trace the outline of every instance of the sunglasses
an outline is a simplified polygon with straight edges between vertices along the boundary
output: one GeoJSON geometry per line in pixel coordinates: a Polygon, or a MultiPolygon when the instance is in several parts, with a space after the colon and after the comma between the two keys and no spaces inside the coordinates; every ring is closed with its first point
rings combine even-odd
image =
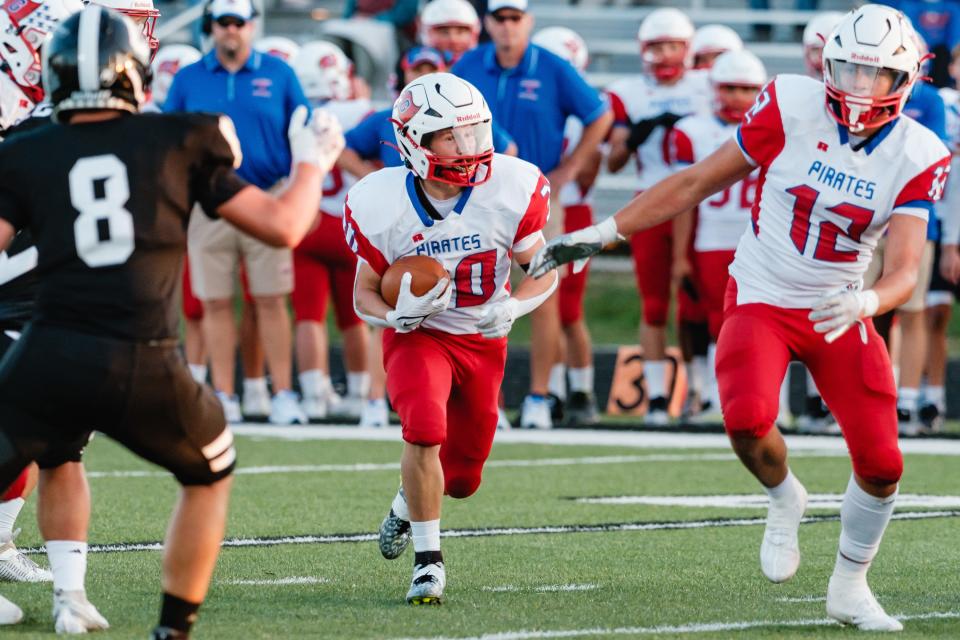
{"type": "Polygon", "coordinates": [[[223,28],[228,28],[232,26],[239,28],[243,28],[247,21],[241,18],[234,16],[222,16],[216,19],[216,23],[223,28]]]}
{"type": "Polygon", "coordinates": [[[517,23],[524,19],[524,14],[515,14],[517,13],[506,14],[494,13],[490,16],[498,23],[513,22],[517,23]]]}

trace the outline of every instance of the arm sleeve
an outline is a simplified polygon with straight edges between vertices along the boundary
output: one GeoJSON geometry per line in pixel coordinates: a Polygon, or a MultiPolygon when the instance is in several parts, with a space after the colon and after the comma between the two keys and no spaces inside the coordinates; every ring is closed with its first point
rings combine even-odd
{"type": "Polygon", "coordinates": [[[625,104],[619,95],[611,91],[607,91],[607,95],[614,118],[614,127],[630,127],[631,122],[627,113],[625,104]]]}
{"type": "Polygon", "coordinates": [[[747,112],[737,131],[736,139],[746,159],[754,165],[768,165],[782,150],[785,143],[784,128],[780,108],[777,100],[775,80],[769,83],[760,91],[754,104],[747,112]]]}
{"type": "Polygon", "coordinates": [[[500,126],[495,121],[492,125],[492,131],[494,151],[498,153],[503,153],[514,139],[500,126]]]}
{"type": "Polygon", "coordinates": [[[346,243],[358,257],[367,263],[382,277],[388,268],[389,264],[383,254],[363,233],[351,209],[348,194],[344,207],[343,225],[346,243]]]}
{"type": "Polygon", "coordinates": [[[199,203],[208,217],[216,218],[216,209],[250,184],[235,174],[234,170],[241,165],[242,155],[232,121],[225,115],[213,116],[203,115],[205,121],[198,129],[196,140],[197,158],[191,178],[191,190],[192,200],[199,203]]]}
{"type": "Polygon", "coordinates": [[[558,85],[561,89],[559,93],[561,107],[566,115],[574,115],[583,122],[585,127],[604,114],[610,108],[596,89],[590,86],[580,74],[568,63],[564,62],[558,65],[558,85]]]}
{"type": "Polygon", "coordinates": [[[368,116],[353,128],[346,132],[345,137],[346,146],[354,151],[362,158],[368,160],[374,160],[379,158],[379,128],[380,120],[383,116],[382,112],[376,112],[368,116]]]}
{"type": "Polygon", "coordinates": [[[669,159],[670,164],[675,165],[680,167],[693,164],[695,161],[693,146],[690,138],[681,128],[675,127],[669,131],[668,145],[669,159]]]}
{"type": "Polygon", "coordinates": [[[540,172],[536,186],[532,193],[527,207],[519,223],[513,242],[512,247],[523,247],[526,239],[541,232],[549,217],[550,211],[550,186],[546,177],[540,172]]]}
{"type": "Polygon", "coordinates": [[[901,190],[895,199],[892,214],[909,215],[927,220],[930,219],[934,204],[942,195],[950,170],[950,156],[946,155],[913,177],[901,190]]]}

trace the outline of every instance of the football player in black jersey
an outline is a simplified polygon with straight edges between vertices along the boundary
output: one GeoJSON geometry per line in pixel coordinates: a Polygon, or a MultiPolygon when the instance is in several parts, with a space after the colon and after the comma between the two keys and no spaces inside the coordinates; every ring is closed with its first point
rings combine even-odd
{"type": "MultiPolygon", "coordinates": [[[[232,170],[239,165],[239,147],[229,118],[204,114],[138,114],[149,79],[148,49],[132,21],[94,4],[63,22],[45,47],[44,86],[53,107],[54,123],[0,144],[0,247],[5,247],[18,229],[30,229],[38,250],[36,309],[31,322],[0,365],[0,487],[10,483],[31,460],[44,457],[51,461],[85,442],[92,427],[173,473],[182,486],[166,541],[163,562],[163,605],[154,638],[186,638],[206,593],[223,535],[235,450],[219,403],[210,389],[194,382],[177,347],[177,303],[188,217],[194,203],[264,241],[279,246],[296,246],[313,222],[324,176],[342,149],[343,137],[334,119],[320,112],[295,111],[288,132],[294,165],[286,191],[275,197],[242,181],[232,170]]],[[[83,632],[108,626],[82,591],[89,512],[73,507],[73,486],[43,482],[40,491],[50,526],[41,528],[45,538],[68,542],[73,548],[51,560],[55,583],[60,572],[77,583],[78,589],[58,589],[53,596],[57,631],[83,632]]]]}

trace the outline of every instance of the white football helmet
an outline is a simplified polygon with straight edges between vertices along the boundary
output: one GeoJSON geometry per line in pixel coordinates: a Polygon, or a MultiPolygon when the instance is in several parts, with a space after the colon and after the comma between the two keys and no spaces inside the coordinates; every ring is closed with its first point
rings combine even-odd
{"type": "Polygon", "coordinates": [[[399,152],[408,167],[422,179],[438,181],[465,187],[478,185],[488,180],[491,174],[493,153],[492,130],[492,115],[482,94],[470,83],[449,73],[431,73],[418,78],[405,87],[394,104],[391,121],[393,125],[399,152]],[[430,149],[436,134],[449,131],[452,135],[451,146],[455,146],[457,152],[439,155],[430,149]]]}
{"type": "Polygon", "coordinates": [[[821,79],[823,75],[822,51],[826,40],[844,17],[843,13],[835,11],[827,11],[818,14],[811,19],[804,28],[802,40],[804,52],[804,59],[809,75],[821,79]]]}
{"type": "Polygon", "coordinates": [[[149,46],[151,59],[155,56],[159,48],[159,41],[154,35],[156,21],[161,15],[160,11],[155,8],[153,0],[89,0],[89,4],[96,4],[116,11],[128,17],[141,27],[141,31],[149,46]]]}
{"type": "Polygon", "coordinates": [[[584,72],[589,62],[589,55],[586,43],[581,36],[571,29],[560,26],[556,26],[543,29],[535,33],[532,39],[533,44],[537,45],[566,60],[580,72],[584,72]]]}
{"type": "Polygon", "coordinates": [[[319,40],[306,43],[293,60],[291,64],[302,86],[305,96],[313,102],[320,103],[332,100],[343,101],[353,97],[351,77],[353,70],[353,65],[341,49],[331,42],[319,40]]]}
{"type": "Polygon", "coordinates": [[[694,35],[694,28],[689,18],[680,10],[668,7],[654,10],[642,20],[638,33],[642,60],[645,70],[657,80],[662,82],[674,80],[682,75],[685,69],[691,41],[694,35]],[[662,42],[678,42],[683,45],[682,52],[671,56],[656,55],[650,49],[651,45],[662,42]]]}
{"type": "Polygon", "coordinates": [[[152,61],[153,79],[151,84],[153,101],[158,104],[162,104],[165,100],[176,73],[181,69],[200,60],[203,56],[196,48],[185,44],[172,44],[161,47],[152,61]]]}
{"type": "Polygon", "coordinates": [[[853,132],[881,126],[897,118],[910,95],[913,86],[919,75],[921,57],[908,19],[900,12],[884,5],[865,5],[847,14],[827,39],[823,52],[824,74],[828,111],[840,123],[853,132]]]}
{"type": "Polygon", "coordinates": [[[35,104],[40,102],[44,95],[41,79],[41,59],[39,50],[61,21],[83,8],[82,0],[44,0],[39,4],[21,0],[7,0],[0,9],[0,61],[5,72],[29,99],[35,104]]]}
{"type": "Polygon", "coordinates": [[[693,58],[693,69],[707,69],[711,67],[716,57],[727,51],[738,51],[743,49],[743,43],[740,37],[734,30],[727,26],[718,24],[710,24],[696,30],[691,43],[691,51],[693,58]]]}
{"type": "Polygon", "coordinates": [[[466,52],[477,45],[481,29],[481,23],[474,7],[466,0],[432,0],[425,5],[420,16],[420,41],[424,44],[439,50],[449,57],[448,63],[453,64],[466,52]],[[444,27],[465,27],[470,31],[462,34],[445,32],[444,27]]]}
{"type": "Polygon", "coordinates": [[[717,58],[709,73],[709,78],[714,89],[714,110],[717,116],[728,122],[740,122],[756,100],[756,96],[767,80],[767,73],[765,67],[757,56],[746,50],[724,52],[717,58]],[[744,87],[753,91],[729,95],[723,88],[744,87]]]}
{"type": "Polygon", "coordinates": [[[254,48],[259,51],[279,58],[289,64],[296,57],[300,50],[300,45],[288,38],[281,36],[269,36],[260,39],[254,43],[254,48]]]}

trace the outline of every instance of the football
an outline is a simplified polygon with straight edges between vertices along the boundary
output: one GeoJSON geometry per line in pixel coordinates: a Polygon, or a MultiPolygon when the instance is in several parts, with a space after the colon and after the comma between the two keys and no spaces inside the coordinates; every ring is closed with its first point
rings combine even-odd
{"type": "Polygon", "coordinates": [[[414,295],[421,296],[430,291],[441,278],[449,278],[449,274],[439,261],[427,256],[417,255],[412,255],[400,258],[390,265],[381,280],[381,294],[383,298],[391,307],[395,307],[399,294],[401,279],[404,273],[410,272],[412,277],[411,286],[411,291],[414,295]]]}

